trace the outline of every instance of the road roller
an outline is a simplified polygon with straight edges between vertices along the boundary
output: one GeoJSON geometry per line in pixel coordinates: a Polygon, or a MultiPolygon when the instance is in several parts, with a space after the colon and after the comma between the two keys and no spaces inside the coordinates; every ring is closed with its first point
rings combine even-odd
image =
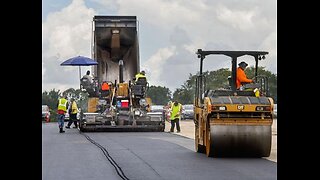
{"type": "Polygon", "coordinates": [[[268,78],[265,76],[258,75],[258,62],[265,59],[268,52],[264,51],[205,51],[199,48],[196,53],[200,61],[200,70],[196,80],[196,87],[194,103],[195,143],[196,152],[200,153],[204,153],[209,157],[267,157],[270,155],[272,140],[272,125],[274,116],[273,111],[274,101],[269,96],[268,78]],[[228,78],[229,85],[225,88],[213,89],[206,88],[206,78],[202,71],[204,58],[209,55],[224,55],[231,58],[231,74],[228,78]],[[255,60],[255,74],[253,83],[242,84],[240,89],[236,85],[237,75],[237,58],[245,55],[255,60]]]}

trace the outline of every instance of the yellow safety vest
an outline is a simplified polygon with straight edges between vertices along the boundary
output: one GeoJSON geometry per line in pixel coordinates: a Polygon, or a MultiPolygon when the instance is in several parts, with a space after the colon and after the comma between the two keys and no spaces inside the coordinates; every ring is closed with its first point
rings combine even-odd
{"type": "Polygon", "coordinates": [[[58,111],[59,110],[67,111],[65,110],[67,110],[66,106],[67,104],[67,100],[64,98],[63,98],[59,99],[58,111]]]}
{"type": "Polygon", "coordinates": [[[180,118],[180,114],[181,106],[182,106],[179,102],[177,106],[173,105],[175,104],[173,102],[172,105],[171,110],[172,110],[170,119],[173,120],[177,118],[181,119],[180,118]]]}
{"type": "Polygon", "coordinates": [[[146,76],[140,73],[139,73],[135,75],[136,80],[135,81],[139,80],[137,79],[142,77],[146,78],[146,76]]]}
{"type": "Polygon", "coordinates": [[[78,110],[76,102],[74,101],[72,104],[72,110],[71,114],[77,114],[78,112],[78,110]]]}

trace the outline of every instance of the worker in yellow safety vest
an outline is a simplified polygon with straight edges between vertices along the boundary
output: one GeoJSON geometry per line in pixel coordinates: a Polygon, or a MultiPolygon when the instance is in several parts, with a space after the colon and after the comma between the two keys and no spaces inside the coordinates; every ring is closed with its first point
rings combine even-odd
{"type": "Polygon", "coordinates": [[[77,121],[78,108],[74,98],[71,98],[71,106],[69,108],[69,121],[66,127],[66,128],[70,129],[71,124],[74,123],[74,128],[77,128],[78,126],[77,122],[78,120],[77,121]]]}
{"type": "Polygon", "coordinates": [[[179,103],[177,102],[179,101],[174,101],[174,102],[171,107],[171,115],[170,119],[171,121],[171,125],[170,132],[174,132],[175,125],[176,125],[177,131],[178,134],[180,131],[180,127],[179,122],[181,118],[182,109],[182,105],[179,103]]]}
{"type": "Polygon", "coordinates": [[[68,97],[65,95],[63,96],[58,100],[58,104],[57,107],[58,105],[57,111],[58,117],[57,115],[58,121],[59,131],[60,133],[64,133],[65,131],[63,130],[64,124],[65,114],[67,111],[68,103],[66,98],[68,97]]]}
{"type": "Polygon", "coordinates": [[[145,71],[142,71],[140,72],[139,73],[135,75],[135,82],[137,82],[139,78],[145,78],[146,80],[145,71]]]}

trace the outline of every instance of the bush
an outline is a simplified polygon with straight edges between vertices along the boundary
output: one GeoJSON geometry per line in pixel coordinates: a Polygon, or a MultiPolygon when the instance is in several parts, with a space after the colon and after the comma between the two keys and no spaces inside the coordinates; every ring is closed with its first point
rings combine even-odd
{"type": "Polygon", "coordinates": [[[52,110],[50,110],[50,122],[57,122],[57,112],[52,110]]]}

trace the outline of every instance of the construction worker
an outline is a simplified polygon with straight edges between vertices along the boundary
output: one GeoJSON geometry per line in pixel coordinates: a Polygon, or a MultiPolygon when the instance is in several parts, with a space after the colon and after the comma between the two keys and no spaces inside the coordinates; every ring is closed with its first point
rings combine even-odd
{"type": "Polygon", "coordinates": [[[135,82],[137,82],[139,78],[145,78],[146,80],[145,71],[141,71],[141,72],[135,75],[135,82]]]}
{"type": "Polygon", "coordinates": [[[109,84],[105,81],[102,83],[101,90],[104,91],[108,91],[110,87],[109,88],[109,84]]]}
{"type": "Polygon", "coordinates": [[[63,130],[64,124],[65,113],[67,112],[68,102],[66,98],[67,98],[67,95],[63,95],[58,101],[58,105],[57,103],[58,109],[57,107],[58,121],[59,131],[60,133],[64,133],[65,131],[63,130]]]}
{"type": "Polygon", "coordinates": [[[90,73],[89,69],[83,77],[83,78],[88,79],[89,83],[90,82],[91,85],[93,82],[93,78],[90,74],[90,73]]]}
{"type": "Polygon", "coordinates": [[[108,96],[110,94],[109,89],[110,91],[110,87],[109,84],[105,81],[104,80],[101,86],[101,95],[104,96],[108,96]]]}
{"type": "Polygon", "coordinates": [[[74,128],[77,128],[78,127],[77,122],[77,118],[78,108],[74,98],[71,98],[71,105],[69,109],[70,109],[70,114],[69,112],[70,119],[66,127],[66,128],[70,129],[71,124],[74,123],[74,128]]]}
{"type": "Polygon", "coordinates": [[[242,89],[240,88],[243,84],[247,83],[251,83],[255,82],[251,79],[248,79],[244,71],[245,69],[248,65],[248,64],[243,61],[238,64],[240,66],[237,69],[237,73],[236,78],[237,76],[236,84],[236,88],[238,89],[242,89]]]}
{"type": "Polygon", "coordinates": [[[174,101],[174,102],[171,107],[171,115],[170,119],[171,121],[171,125],[170,132],[174,132],[175,125],[176,125],[177,131],[178,134],[180,131],[180,127],[179,123],[181,116],[182,110],[182,106],[178,101],[174,101]]]}
{"type": "Polygon", "coordinates": [[[173,104],[172,101],[169,101],[165,107],[165,119],[169,122],[170,122],[171,112],[170,113],[172,105],[173,104]]]}

